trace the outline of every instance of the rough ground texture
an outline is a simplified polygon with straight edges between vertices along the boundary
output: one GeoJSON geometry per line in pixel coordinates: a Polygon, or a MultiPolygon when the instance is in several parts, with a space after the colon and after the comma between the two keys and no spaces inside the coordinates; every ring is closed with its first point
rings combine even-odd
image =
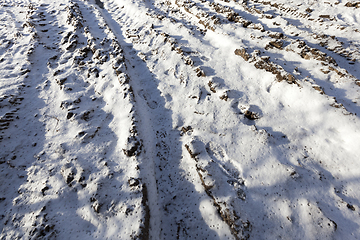
{"type": "Polygon", "coordinates": [[[339,0],[301,1],[269,0],[232,1],[228,0],[71,0],[0,0],[0,239],[297,239],[359,239],[360,233],[360,31],[360,2],[339,0]]]}

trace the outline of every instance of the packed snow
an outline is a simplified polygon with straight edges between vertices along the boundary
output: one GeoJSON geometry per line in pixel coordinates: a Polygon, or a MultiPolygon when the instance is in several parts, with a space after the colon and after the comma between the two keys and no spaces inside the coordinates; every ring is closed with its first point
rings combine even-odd
{"type": "Polygon", "coordinates": [[[347,0],[305,0],[301,1],[269,0],[56,0],[0,0],[0,239],[257,239],[360,239],[360,2],[347,0]]]}

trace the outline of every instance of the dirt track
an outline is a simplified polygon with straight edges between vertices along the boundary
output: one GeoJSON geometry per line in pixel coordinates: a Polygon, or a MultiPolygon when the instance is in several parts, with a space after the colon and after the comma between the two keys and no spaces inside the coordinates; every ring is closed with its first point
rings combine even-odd
{"type": "MultiPolygon", "coordinates": [[[[1,239],[96,239],[314,239],[356,239],[359,221],[358,162],[359,113],[360,65],[360,33],[356,25],[346,24],[335,16],[320,14],[304,6],[297,7],[271,1],[123,1],[9,1],[1,1],[0,89],[0,166],[1,172],[0,203],[1,239]]],[[[356,9],[358,5],[330,3],[345,8],[356,9]]]]}

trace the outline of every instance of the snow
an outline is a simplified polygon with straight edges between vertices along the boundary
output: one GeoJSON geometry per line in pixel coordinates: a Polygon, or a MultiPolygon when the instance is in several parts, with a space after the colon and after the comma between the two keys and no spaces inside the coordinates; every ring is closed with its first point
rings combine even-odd
{"type": "Polygon", "coordinates": [[[360,141],[360,72],[360,2],[330,0],[318,1],[249,0],[245,1],[195,0],[191,1],[87,0],[58,1],[48,0],[31,1],[3,0],[0,4],[0,179],[0,239],[305,239],[359,239],[360,141]]]}

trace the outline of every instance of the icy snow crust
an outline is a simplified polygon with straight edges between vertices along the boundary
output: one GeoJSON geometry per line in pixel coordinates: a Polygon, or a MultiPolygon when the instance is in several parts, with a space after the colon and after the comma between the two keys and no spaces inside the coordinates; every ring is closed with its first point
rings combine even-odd
{"type": "Polygon", "coordinates": [[[337,0],[305,1],[263,0],[242,1],[198,0],[87,0],[43,0],[33,1],[1,0],[0,12],[0,239],[351,239],[360,238],[360,93],[360,2],[337,0]]]}

